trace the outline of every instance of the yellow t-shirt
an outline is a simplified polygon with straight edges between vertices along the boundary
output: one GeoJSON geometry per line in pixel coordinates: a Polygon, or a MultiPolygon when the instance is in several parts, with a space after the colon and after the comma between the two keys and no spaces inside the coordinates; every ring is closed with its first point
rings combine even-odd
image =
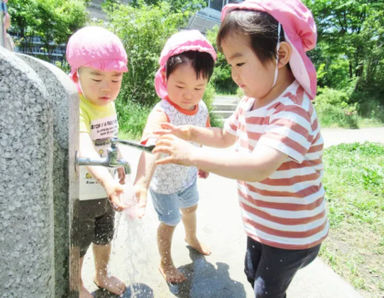
{"type": "MultiPolygon", "coordinates": [[[[100,157],[107,157],[107,150],[110,146],[110,138],[118,136],[118,125],[116,111],[114,102],[101,106],[93,104],[80,93],[80,110],[79,133],[88,133],[90,136],[100,157]]],[[[105,198],[106,194],[104,189],[88,172],[85,166],[80,166],[80,200],[87,200],[92,199],[105,198]]]]}

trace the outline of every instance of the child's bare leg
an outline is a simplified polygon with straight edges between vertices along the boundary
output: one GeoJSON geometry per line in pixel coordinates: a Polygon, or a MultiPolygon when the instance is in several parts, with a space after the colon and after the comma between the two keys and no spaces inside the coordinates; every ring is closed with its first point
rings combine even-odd
{"type": "Polygon", "coordinates": [[[186,278],[174,265],[171,255],[171,248],[173,233],[176,227],[167,225],[163,223],[160,223],[157,234],[158,248],[161,260],[160,265],[160,271],[166,280],[167,282],[174,283],[179,283],[183,282],[186,278]]]}
{"type": "Polygon", "coordinates": [[[204,255],[209,255],[211,254],[211,250],[203,244],[197,239],[196,232],[196,215],[197,205],[187,208],[183,208],[181,209],[182,213],[182,220],[184,225],[186,237],[185,240],[190,246],[199,252],[204,255]]]}
{"type": "Polygon", "coordinates": [[[80,269],[79,267],[80,275],[79,292],[79,298],[91,298],[93,297],[89,291],[85,288],[81,277],[81,271],[83,263],[84,257],[81,257],[80,260],[80,269]]]}
{"type": "Polygon", "coordinates": [[[95,267],[96,274],[94,280],[95,283],[98,287],[103,288],[114,294],[119,295],[123,294],[126,288],[126,285],[122,281],[117,278],[113,276],[109,276],[107,272],[109,259],[111,251],[111,244],[105,245],[99,245],[93,244],[93,248],[95,267]]]}

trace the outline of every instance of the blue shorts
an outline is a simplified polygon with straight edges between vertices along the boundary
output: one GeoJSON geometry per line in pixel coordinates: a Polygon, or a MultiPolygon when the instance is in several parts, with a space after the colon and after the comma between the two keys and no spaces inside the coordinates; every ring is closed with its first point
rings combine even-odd
{"type": "Polygon", "coordinates": [[[180,222],[181,216],[180,212],[180,208],[186,208],[191,207],[197,205],[199,199],[199,195],[197,189],[197,185],[196,180],[192,185],[185,189],[181,191],[171,194],[161,194],[150,190],[153,203],[155,209],[158,215],[159,220],[165,224],[171,226],[176,226],[180,222]]]}

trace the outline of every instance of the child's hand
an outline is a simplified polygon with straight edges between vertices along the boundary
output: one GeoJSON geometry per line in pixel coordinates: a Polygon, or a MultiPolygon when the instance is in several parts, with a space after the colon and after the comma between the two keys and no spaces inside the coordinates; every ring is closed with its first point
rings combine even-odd
{"type": "Polygon", "coordinates": [[[205,179],[209,176],[209,172],[207,172],[203,170],[199,169],[198,172],[199,179],[200,178],[205,179]]]}
{"type": "Polygon", "coordinates": [[[171,134],[167,134],[160,137],[157,142],[156,146],[152,152],[155,153],[164,153],[169,155],[156,160],[156,164],[165,164],[172,163],[184,165],[189,166],[193,165],[191,160],[191,156],[192,156],[195,149],[198,148],[189,143],[171,134]]]}
{"type": "Polygon", "coordinates": [[[108,199],[109,199],[112,206],[116,211],[120,211],[124,210],[127,206],[121,201],[121,194],[122,194],[124,190],[122,186],[118,183],[114,181],[109,184],[107,184],[104,186],[107,193],[108,199]]]}
{"type": "Polygon", "coordinates": [[[161,130],[157,130],[153,131],[153,134],[158,135],[172,134],[182,139],[186,140],[190,140],[191,138],[191,130],[189,125],[184,125],[176,126],[168,122],[164,122],[162,123],[161,124],[161,130]]]}

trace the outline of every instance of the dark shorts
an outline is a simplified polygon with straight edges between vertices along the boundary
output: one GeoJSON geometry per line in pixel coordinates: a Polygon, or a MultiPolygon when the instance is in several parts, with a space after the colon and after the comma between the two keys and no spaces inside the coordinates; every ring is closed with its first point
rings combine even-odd
{"type": "Polygon", "coordinates": [[[106,245],[110,243],[114,234],[114,211],[108,199],[104,198],[105,199],[85,200],[79,202],[79,235],[80,257],[84,256],[90,244],[94,243],[98,245],[106,245]]]}
{"type": "Polygon", "coordinates": [[[286,297],[286,291],[297,270],[307,265],[315,259],[320,249],[320,245],[308,249],[300,250],[291,250],[276,248],[262,244],[248,237],[247,242],[247,251],[245,259],[245,273],[249,282],[251,283],[254,289],[255,298],[266,297],[281,298],[286,297]]]}

